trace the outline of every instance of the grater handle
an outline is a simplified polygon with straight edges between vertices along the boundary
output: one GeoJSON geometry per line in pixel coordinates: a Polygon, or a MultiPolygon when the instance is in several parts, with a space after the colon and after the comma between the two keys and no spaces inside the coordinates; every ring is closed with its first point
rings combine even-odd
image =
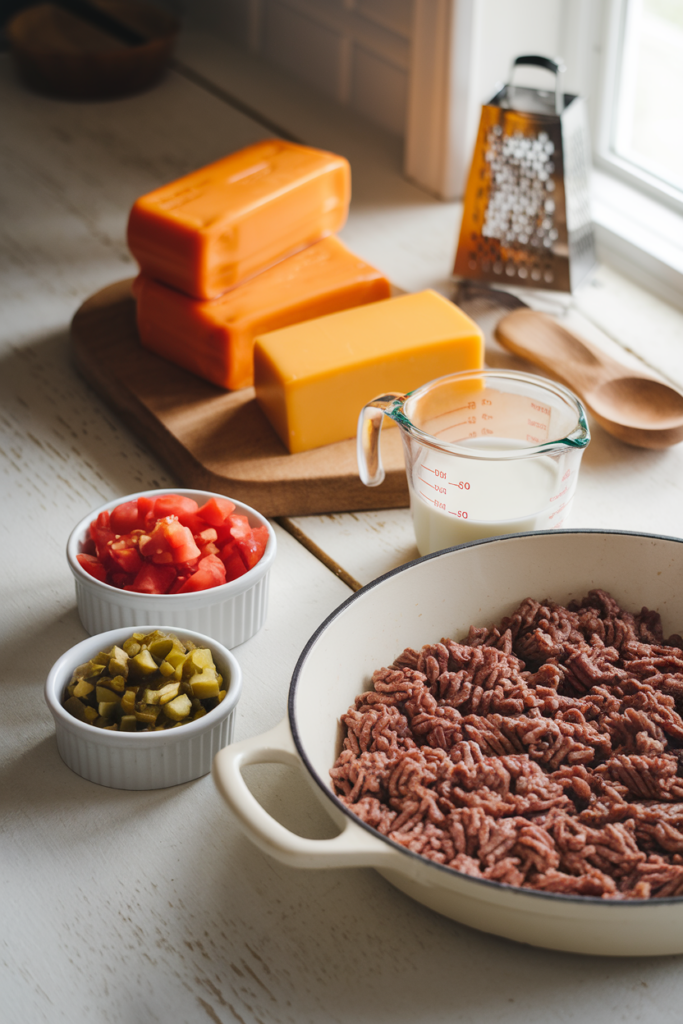
{"type": "Polygon", "coordinates": [[[541,67],[555,74],[556,78],[555,95],[555,108],[558,115],[562,113],[564,106],[564,99],[561,87],[561,81],[560,76],[566,69],[565,65],[560,61],[538,55],[525,55],[517,57],[513,62],[510,73],[508,85],[512,85],[512,78],[515,67],[521,65],[541,67]]]}

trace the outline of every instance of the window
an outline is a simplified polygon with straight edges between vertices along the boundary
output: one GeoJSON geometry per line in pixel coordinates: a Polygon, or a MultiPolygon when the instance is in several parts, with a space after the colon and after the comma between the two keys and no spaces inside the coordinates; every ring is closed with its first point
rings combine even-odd
{"type": "Polygon", "coordinates": [[[683,115],[681,109],[683,98],[683,0],[615,0],[609,6],[606,33],[607,42],[602,101],[597,140],[597,161],[603,168],[683,212],[683,115]]]}

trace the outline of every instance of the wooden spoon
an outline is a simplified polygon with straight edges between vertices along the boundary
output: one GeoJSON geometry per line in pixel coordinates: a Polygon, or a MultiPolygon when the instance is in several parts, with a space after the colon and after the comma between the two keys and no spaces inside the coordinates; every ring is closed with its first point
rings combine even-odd
{"type": "Polygon", "coordinates": [[[664,449],[683,440],[683,394],[652,376],[634,370],[609,357],[544,313],[525,308],[508,314],[500,320],[495,330],[495,336],[504,348],[533,363],[576,392],[596,419],[606,431],[630,445],[651,449],[664,449]]]}

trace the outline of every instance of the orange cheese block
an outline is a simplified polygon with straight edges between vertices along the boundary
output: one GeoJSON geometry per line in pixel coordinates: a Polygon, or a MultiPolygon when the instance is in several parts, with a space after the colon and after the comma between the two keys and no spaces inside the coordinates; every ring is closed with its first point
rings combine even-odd
{"type": "Polygon", "coordinates": [[[235,285],[301,249],[340,229],[346,220],[350,198],[350,166],[343,157],[280,140],[266,140],[239,151],[139,198],[132,207],[128,225],[128,245],[145,274],[199,299],[214,299],[235,285]]]}
{"type": "Polygon", "coordinates": [[[308,319],[382,299],[390,296],[390,283],[380,272],[353,254],[336,237],[329,237],[288,258],[213,301],[196,301],[141,274],[135,284],[138,332],[143,346],[219,386],[233,390],[253,384],[253,344],[256,335],[308,319]]]}
{"type": "Polygon", "coordinates": [[[255,340],[254,361],[256,399],[291,454],[354,437],[359,414],[365,404],[381,394],[394,391],[405,393],[444,374],[483,367],[484,339],[480,328],[456,306],[434,291],[426,290],[329,315],[260,336],[255,340]]]}

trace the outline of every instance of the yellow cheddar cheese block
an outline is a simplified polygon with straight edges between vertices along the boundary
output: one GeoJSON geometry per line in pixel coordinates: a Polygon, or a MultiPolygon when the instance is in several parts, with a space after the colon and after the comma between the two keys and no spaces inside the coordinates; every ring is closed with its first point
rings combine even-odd
{"type": "Polygon", "coordinates": [[[320,239],[339,230],[346,220],[350,198],[350,166],[345,158],[323,151],[272,138],[248,147],[140,197],[132,207],[128,225],[128,245],[145,274],[200,300],[216,298],[233,286],[320,239]]]}
{"type": "Polygon", "coordinates": [[[359,412],[365,404],[382,393],[394,391],[406,393],[443,374],[483,367],[484,341],[480,328],[456,306],[432,290],[388,299],[288,327],[255,338],[254,371],[257,401],[291,454],[326,445],[355,436],[359,412]]]}
{"type": "Polygon", "coordinates": [[[141,274],[135,282],[138,333],[143,346],[222,387],[233,390],[253,384],[253,343],[256,335],[306,320],[388,297],[391,291],[390,283],[380,272],[353,254],[336,237],[331,236],[290,257],[212,301],[196,300],[141,274]]]}

